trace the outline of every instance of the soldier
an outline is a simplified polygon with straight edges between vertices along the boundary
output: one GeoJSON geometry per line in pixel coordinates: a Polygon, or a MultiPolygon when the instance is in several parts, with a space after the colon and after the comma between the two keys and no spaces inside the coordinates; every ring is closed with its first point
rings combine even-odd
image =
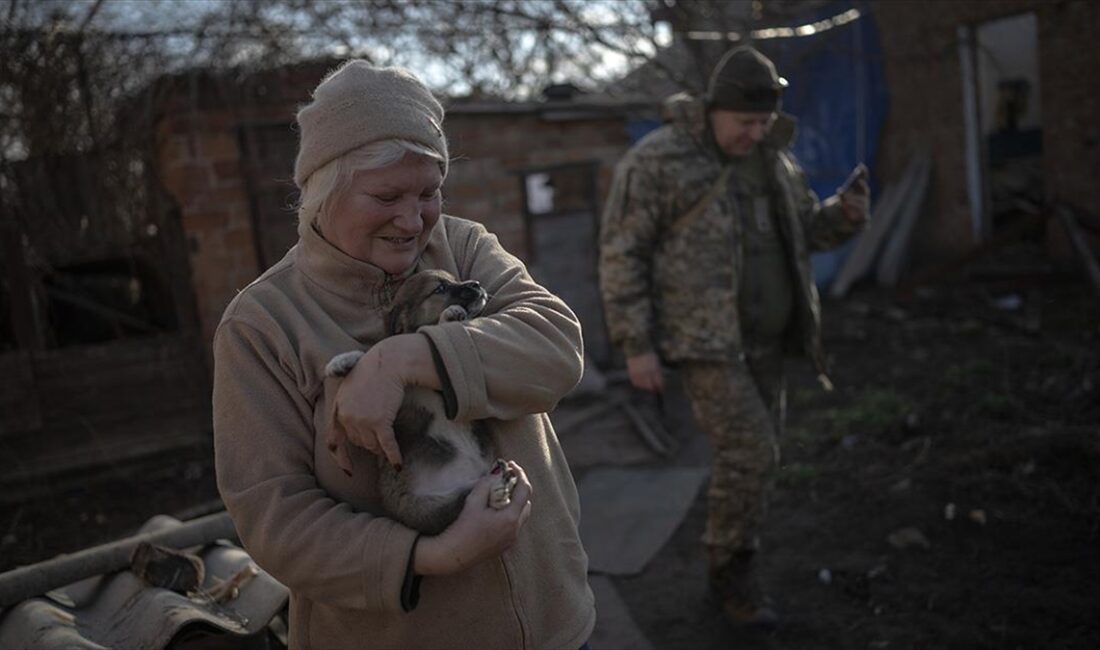
{"type": "Polygon", "coordinates": [[[695,417],[714,447],[704,542],[708,556],[710,582],[728,618],[735,623],[774,624],[779,618],[758,587],[753,568],[770,477],[779,460],[777,438],[785,404],[783,358],[786,351],[806,353],[814,363],[824,384],[828,386],[820,335],[820,303],[811,275],[810,252],[836,247],[860,230],[868,219],[869,191],[861,173],[847,188],[820,204],[788,148],[794,132],[793,118],[778,112],[785,82],[771,61],[753,47],[741,46],[726,53],[713,72],[704,99],[678,94],[666,100],[666,124],[641,140],[620,162],[602,219],[600,262],[601,287],[612,341],[624,351],[631,383],[641,390],[658,393],[664,389],[659,357],[679,368],[695,417]]]}

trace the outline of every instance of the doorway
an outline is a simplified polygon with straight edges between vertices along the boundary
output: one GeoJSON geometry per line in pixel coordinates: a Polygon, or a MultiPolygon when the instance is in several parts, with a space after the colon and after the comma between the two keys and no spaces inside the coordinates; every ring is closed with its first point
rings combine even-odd
{"type": "Polygon", "coordinates": [[[1037,18],[1033,12],[984,22],[960,28],[960,54],[962,58],[967,137],[968,190],[973,218],[973,229],[977,243],[987,241],[1008,222],[1039,213],[1043,202],[1041,88],[1037,18]]]}
{"type": "Polygon", "coordinates": [[[595,160],[526,170],[521,176],[527,236],[528,265],[533,277],[541,284],[564,300],[577,315],[582,325],[586,354],[597,366],[606,367],[611,361],[611,351],[606,332],[598,279],[598,212],[595,181],[599,167],[595,160]]]}

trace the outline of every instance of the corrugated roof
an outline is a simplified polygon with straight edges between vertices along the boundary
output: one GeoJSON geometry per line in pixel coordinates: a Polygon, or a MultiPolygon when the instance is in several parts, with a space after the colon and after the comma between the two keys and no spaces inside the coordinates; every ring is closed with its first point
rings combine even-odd
{"type": "Polygon", "coordinates": [[[513,114],[535,114],[550,121],[563,121],[605,118],[640,111],[655,110],[656,104],[651,101],[642,101],[631,99],[618,99],[599,96],[584,97],[565,101],[479,101],[471,102],[453,101],[446,104],[447,115],[490,115],[513,114]]]}
{"type": "MultiPolygon", "coordinates": [[[[206,569],[201,595],[184,595],[162,588],[149,586],[130,570],[88,578],[21,602],[0,612],[0,648],[69,648],[92,649],[121,648],[137,650],[164,648],[185,638],[192,640],[197,636],[246,637],[265,634],[270,622],[285,609],[289,590],[263,570],[240,586],[236,597],[219,604],[205,594],[221,582],[249,567],[253,562],[244,550],[225,540],[219,540],[200,548],[188,549],[201,557],[206,569]]],[[[148,522],[141,532],[146,533],[178,526],[182,522],[159,515],[148,522]]]]}

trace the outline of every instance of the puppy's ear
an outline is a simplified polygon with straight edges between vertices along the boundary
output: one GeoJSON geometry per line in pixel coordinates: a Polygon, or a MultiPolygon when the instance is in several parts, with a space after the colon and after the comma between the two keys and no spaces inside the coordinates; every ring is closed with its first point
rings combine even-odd
{"type": "Polygon", "coordinates": [[[387,336],[392,336],[403,332],[408,325],[408,305],[397,303],[391,309],[386,319],[386,332],[387,336]]]}
{"type": "Polygon", "coordinates": [[[385,318],[386,335],[390,336],[401,333],[406,333],[411,326],[415,311],[415,304],[423,279],[423,271],[412,275],[403,282],[394,295],[390,310],[385,318]]]}

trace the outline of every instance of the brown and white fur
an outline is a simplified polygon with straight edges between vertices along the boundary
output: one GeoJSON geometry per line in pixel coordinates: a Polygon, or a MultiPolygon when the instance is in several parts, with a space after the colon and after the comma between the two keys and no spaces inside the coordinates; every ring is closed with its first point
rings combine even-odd
{"type": "MultiPolygon", "coordinates": [[[[509,504],[517,478],[502,460],[495,459],[491,435],[484,421],[458,422],[447,419],[442,395],[435,390],[409,386],[392,427],[404,462],[400,473],[380,456],[378,464],[378,490],[387,513],[404,524],[426,534],[438,534],[457,518],[473,485],[488,472],[498,476],[490,492],[489,505],[499,509],[509,504]]],[[[443,270],[428,270],[411,275],[398,290],[387,318],[387,335],[410,333],[425,325],[471,319],[479,314],[489,298],[477,281],[460,282],[443,270]]],[[[348,374],[364,352],[355,351],[337,355],[325,367],[326,376],[342,377],[348,374]]]]}

